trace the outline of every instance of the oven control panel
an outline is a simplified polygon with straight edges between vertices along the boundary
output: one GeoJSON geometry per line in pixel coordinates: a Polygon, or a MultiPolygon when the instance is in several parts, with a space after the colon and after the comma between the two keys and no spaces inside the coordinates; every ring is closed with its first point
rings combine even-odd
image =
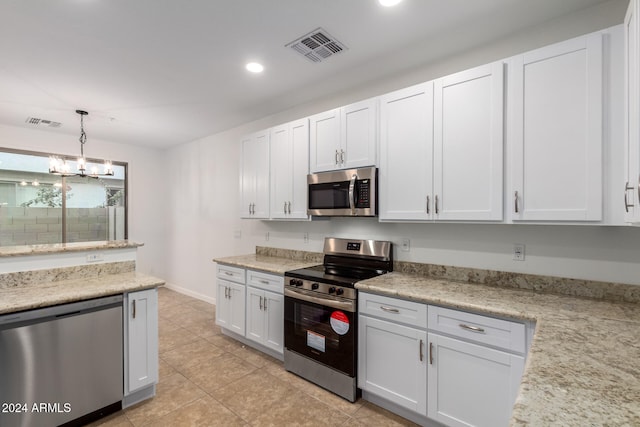
{"type": "Polygon", "coordinates": [[[357,292],[356,289],[348,287],[344,287],[337,285],[302,279],[296,278],[285,277],[285,286],[292,288],[297,288],[329,295],[350,299],[356,299],[357,292]]]}

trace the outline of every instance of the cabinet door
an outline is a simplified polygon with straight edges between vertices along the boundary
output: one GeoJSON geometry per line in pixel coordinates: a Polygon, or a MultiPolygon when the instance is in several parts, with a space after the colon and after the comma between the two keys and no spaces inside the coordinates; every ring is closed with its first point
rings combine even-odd
{"type": "Polygon", "coordinates": [[[380,155],[379,182],[380,220],[424,220],[432,218],[433,206],[432,194],[433,132],[433,83],[429,82],[411,87],[382,96],[380,100],[380,155]]]}
{"type": "Polygon", "coordinates": [[[358,384],[360,388],[420,414],[426,415],[427,383],[426,332],[421,330],[365,316],[359,316],[359,341],[358,384]]]}
{"type": "Polygon", "coordinates": [[[448,426],[484,426],[491,427],[508,426],[524,367],[524,358],[519,356],[435,334],[429,332],[429,357],[430,361],[428,369],[428,417],[438,421],[448,426]]]}
{"type": "Polygon", "coordinates": [[[496,62],[439,79],[435,81],[434,128],[434,211],[436,219],[451,220],[502,220],[503,216],[503,73],[503,62],[496,62]]]}
{"type": "Polygon", "coordinates": [[[227,329],[244,336],[245,334],[245,285],[230,282],[218,279],[217,284],[216,317],[216,324],[223,328],[227,329]]]}
{"type": "Polygon", "coordinates": [[[329,111],[312,116],[309,120],[310,136],[310,169],[312,173],[333,170],[341,168],[340,152],[341,148],[340,139],[340,108],[329,111]]]}
{"type": "Polygon", "coordinates": [[[264,131],[248,136],[242,140],[241,190],[242,190],[240,211],[243,218],[268,218],[269,212],[269,131],[264,131]]]}
{"type": "Polygon", "coordinates": [[[126,322],[127,326],[128,361],[125,388],[125,394],[127,395],[143,387],[156,383],[158,379],[158,303],[157,288],[127,294],[126,322]]]}
{"type": "Polygon", "coordinates": [[[513,220],[558,221],[598,221],[602,219],[602,193],[603,169],[602,162],[603,140],[602,116],[603,100],[603,47],[601,34],[593,34],[543,48],[516,57],[510,62],[509,99],[511,122],[509,139],[512,147],[512,186],[509,198],[513,220]]]}
{"type": "Polygon", "coordinates": [[[341,109],[341,139],[342,145],[341,152],[342,168],[353,168],[376,165],[377,131],[377,99],[371,99],[346,106],[341,109]]]}
{"type": "Polygon", "coordinates": [[[246,294],[246,337],[261,344],[264,342],[265,328],[265,317],[263,308],[264,292],[265,291],[248,286],[246,294]]]}
{"type": "Polygon", "coordinates": [[[263,303],[265,312],[265,326],[264,345],[280,353],[283,353],[284,345],[284,295],[266,291],[265,290],[263,303]]]}
{"type": "Polygon", "coordinates": [[[638,0],[631,0],[624,20],[625,38],[625,150],[624,154],[625,180],[624,196],[625,222],[640,222],[640,119],[638,115],[640,111],[640,90],[639,86],[640,80],[638,42],[639,32],[637,20],[638,0]]]}
{"type": "Polygon", "coordinates": [[[287,208],[292,198],[293,164],[293,155],[290,137],[290,126],[287,124],[271,129],[270,144],[270,153],[271,209],[270,207],[271,218],[281,219],[287,217],[287,208]]]}
{"type": "Polygon", "coordinates": [[[307,175],[309,172],[309,122],[306,118],[290,123],[290,137],[292,157],[292,196],[288,210],[288,216],[293,219],[308,219],[307,210],[307,175]]]}

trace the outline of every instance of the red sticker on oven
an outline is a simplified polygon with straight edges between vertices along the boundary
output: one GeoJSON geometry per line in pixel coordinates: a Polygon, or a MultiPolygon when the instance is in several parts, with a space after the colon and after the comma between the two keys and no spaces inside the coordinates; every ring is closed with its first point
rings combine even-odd
{"type": "Polygon", "coordinates": [[[348,317],[341,311],[334,311],[331,315],[330,319],[330,323],[332,328],[337,334],[341,335],[345,335],[349,330],[350,326],[348,317]]]}

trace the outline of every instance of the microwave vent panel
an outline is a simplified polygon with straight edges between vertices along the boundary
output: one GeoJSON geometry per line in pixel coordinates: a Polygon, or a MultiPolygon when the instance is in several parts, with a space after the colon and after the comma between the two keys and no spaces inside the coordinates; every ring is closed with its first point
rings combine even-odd
{"type": "Polygon", "coordinates": [[[317,29],[284,46],[290,48],[312,62],[322,62],[330,57],[347,49],[345,45],[334,38],[325,30],[321,28],[317,29]]]}

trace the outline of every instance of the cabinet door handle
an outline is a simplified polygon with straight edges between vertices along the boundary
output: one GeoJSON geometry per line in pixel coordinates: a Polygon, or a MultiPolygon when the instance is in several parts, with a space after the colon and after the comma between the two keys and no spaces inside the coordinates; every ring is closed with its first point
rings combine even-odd
{"type": "Polygon", "coordinates": [[[423,360],[423,341],[421,338],[419,341],[419,359],[421,363],[423,360]]]}
{"type": "Polygon", "coordinates": [[[433,342],[430,342],[429,345],[429,362],[432,366],[433,364],[433,342]]]}
{"type": "Polygon", "coordinates": [[[339,152],[336,148],[335,153],[335,164],[338,165],[339,163],[339,152]]]}
{"type": "Polygon", "coordinates": [[[287,212],[287,203],[285,200],[283,207],[283,212],[286,216],[287,212]]]}
{"type": "Polygon", "coordinates": [[[264,297],[263,298],[263,307],[264,311],[267,311],[267,300],[266,296],[264,297]]]}
{"type": "Polygon", "coordinates": [[[515,213],[519,213],[518,200],[518,191],[516,190],[514,194],[514,211],[515,213]]]}
{"type": "Polygon", "coordinates": [[[288,214],[291,214],[291,203],[289,200],[288,205],[288,214]]]}
{"type": "Polygon", "coordinates": [[[439,210],[438,195],[435,195],[435,201],[434,199],[435,205],[435,213],[436,215],[439,214],[439,210]]]}
{"type": "Polygon", "coordinates": [[[398,314],[400,313],[398,309],[394,308],[392,308],[384,306],[380,306],[380,309],[386,312],[395,313],[393,314],[398,314]]]}
{"type": "Polygon", "coordinates": [[[263,310],[263,298],[264,297],[260,296],[259,305],[260,310],[263,310]]]}
{"type": "Polygon", "coordinates": [[[228,298],[231,299],[232,297],[232,292],[230,291],[232,291],[230,287],[228,289],[228,298]]]}
{"type": "Polygon", "coordinates": [[[426,197],[426,213],[429,214],[430,214],[430,197],[428,194],[426,197]]]}
{"type": "Polygon", "coordinates": [[[463,329],[469,330],[473,332],[480,333],[485,333],[485,330],[482,328],[461,323],[460,325],[459,323],[459,327],[463,329]]]}
{"type": "Polygon", "coordinates": [[[136,301],[135,298],[132,302],[132,316],[134,320],[136,317],[136,301]]]}
{"type": "MultiPolygon", "coordinates": [[[[624,198],[625,211],[628,213],[629,211],[629,207],[633,207],[634,205],[628,203],[628,199],[627,196],[628,190],[632,190],[635,189],[631,186],[629,186],[629,182],[627,181],[625,185],[624,198]]],[[[640,194],[640,184],[639,186],[639,196],[640,194]]]]}
{"type": "Polygon", "coordinates": [[[340,163],[343,164],[345,163],[345,159],[344,157],[345,153],[344,150],[340,150],[340,163]]]}

